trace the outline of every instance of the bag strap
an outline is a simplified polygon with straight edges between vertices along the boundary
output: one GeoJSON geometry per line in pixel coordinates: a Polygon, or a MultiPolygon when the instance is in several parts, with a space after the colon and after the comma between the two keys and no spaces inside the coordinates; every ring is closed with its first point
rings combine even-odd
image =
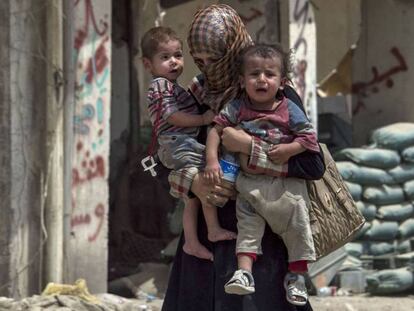
{"type": "Polygon", "coordinates": [[[157,173],[154,168],[157,166],[158,162],[153,156],[155,153],[155,147],[157,143],[157,132],[159,128],[160,119],[161,115],[161,105],[162,101],[160,97],[157,103],[156,119],[152,128],[151,139],[149,146],[148,144],[147,152],[147,156],[141,160],[141,166],[143,167],[144,171],[149,171],[152,176],[155,177],[157,176],[157,173]]]}
{"type": "Polygon", "coordinates": [[[147,155],[150,156],[154,155],[155,153],[156,146],[157,142],[157,132],[159,128],[161,113],[161,106],[162,102],[161,98],[160,98],[157,103],[156,110],[156,118],[154,122],[154,126],[152,128],[150,145],[149,143],[147,150],[147,155]]]}

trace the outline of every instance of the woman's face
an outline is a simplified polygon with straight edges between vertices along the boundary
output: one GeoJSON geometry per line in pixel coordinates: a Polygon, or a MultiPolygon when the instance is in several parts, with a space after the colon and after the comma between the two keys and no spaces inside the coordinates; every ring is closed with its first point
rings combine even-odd
{"type": "Polygon", "coordinates": [[[201,52],[199,53],[193,53],[192,56],[194,61],[201,71],[202,71],[209,65],[218,61],[219,60],[216,56],[206,52],[201,52]]]}

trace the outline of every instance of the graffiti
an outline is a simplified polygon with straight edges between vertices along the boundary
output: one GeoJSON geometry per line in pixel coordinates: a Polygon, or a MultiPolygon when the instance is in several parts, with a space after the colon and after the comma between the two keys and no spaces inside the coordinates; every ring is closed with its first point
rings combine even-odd
{"type": "MultiPolygon", "coordinates": [[[[92,83],[93,77],[96,77],[106,69],[108,70],[107,66],[109,61],[106,52],[105,44],[109,39],[107,36],[100,44],[96,51],[94,45],[92,48],[94,56],[89,60],[86,70],[85,82],[89,84],[92,83]]],[[[107,73],[105,73],[104,78],[96,82],[99,87],[102,87],[107,77],[107,73]]]]}
{"type": "MultiPolygon", "coordinates": [[[[309,3],[306,1],[304,2],[302,7],[299,9],[299,3],[304,1],[296,0],[294,8],[293,15],[294,22],[299,24],[299,34],[296,40],[293,45],[293,50],[297,51],[301,48],[303,48],[303,53],[306,57],[307,53],[308,45],[305,37],[304,36],[304,31],[308,17],[309,3]]],[[[294,69],[294,82],[297,87],[298,85],[298,92],[301,98],[305,101],[306,93],[306,82],[305,77],[307,66],[306,60],[300,60],[294,69]]]]}
{"type": "MultiPolygon", "coordinates": [[[[82,28],[77,30],[77,33],[75,37],[75,49],[78,50],[82,47],[88,35],[91,20],[92,21],[93,27],[94,32],[101,36],[107,33],[108,27],[108,23],[103,20],[99,20],[102,27],[100,30],[97,24],[95,14],[93,10],[92,0],[83,0],[85,5],[84,10],[84,18],[85,22],[82,28]]],[[[75,7],[82,1],[78,0],[75,3],[75,7]]]]}
{"type": "Polygon", "coordinates": [[[356,94],[358,99],[355,107],[353,110],[354,115],[358,113],[362,108],[366,108],[362,99],[363,98],[367,98],[371,94],[379,92],[380,84],[384,82],[387,88],[392,88],[394,84],[393,80],[390,78],[394,75],[401,72],[407,71],[408,67],[404,58],[397,47],[392,47],[390,51],[392,55],[396,60],[396,65],[387,70],[381,74],[379,72],[377,66],[372,66],[371,70],[372,74],[371,80],[364,82],[357,82],[352,85],[352,93],[356,94]]]}
{"type": "MultiPolygon", "coordinates": [[[[105,213],[105,208],[103,204],[99,204],[95,207],[94,214],[94,215],[97,220],[97,224],[96,228],[92,234],[88,236],[88,242],[92,242],[96,240],[101,230],[104,223],[105,213]]],[[[85,214],[74,215],[71,220],[71,226],[72,230],[75,227],[85,225],[89,225],[92,223],[92,219],[90,214],[87,213],[85,214]]]]}
{"type": "MultiPolygon", "coordinates": [[[[96,121],[99,125],[103,125],[104,117],[104,107],[105,105],[103,97],[97,97],[95,105],[89,104],[85,104],[80,107],[80,112],[74,115],[73,120],[73,127],[75,133],[81,135],[87,136],[90,132],[90,128],[88,124],[96,121]]],[[[102,136],[102,129],[99,129],[98,133],[101,133],[97,136],[102,136]]]]}
{"type": "Polygon", "coordinates": [[[103,204],[98,204],[95,209],[94,213],[95,215],[98,219],[98,225],[94,234],[93,235],[88,237],[88,241],[91,242],[95,241],[99,234],[102,228],[105,218],[105,208],[103,204]]]}
{"type": "Polygon", "coordinates": [[[250,8],[251,13],[252,12],[249,16],[245,16],[239,13],[239,15],[241,18],[244,24],[246,25],[252,21],[262,16],[263,16],[263,12],[255,8],[250,8]]]}
{"type": "Polygon", "coordinates": [[[317,111],[316,110],[316,81],[316,71],[314,58],[316,58],[314,45],[316,41],[315,27],[311,5],[310,1],[306,0],[290,0],[290,25],[292,48],[295,54],[296,60],[293,70],[293,82],[299,95],[303,101],[305,110],[309,118],[316,128],[317,111]]]}
{"type": "Polygon", "coordinates": [[[296,90],[303,99],[305,97],[306,87],[306,83],[305,76],[307,68],[307,61],[305,60],[300,60],[294,68],[294,73],[296,90]]]}
{"type": "Polygon", "coordinates": [[[90,215],[88,214],[82,214],[80,215],[76,215],[72,217],[71,222],[71,226],[72,228],[76,226],[78,226],[84,224],[90,224],[91,220],[90,215]]]}
{"type": "Polygon", "coordinates": [[[308,17],[309,13],[309,3],[310,2],[306,1],[302,4],[304,5],[299,9],[299,2],[303,2],[304,1],[298,0],[296,0],[295,3],[293,15],[293,18],[296,23],[300,24],[300,29],[298,37],[293,46],[294,50],[298,50],[302,44],[303,46],[305,56],[307,53],[307,42],[304,36],[304,32],[306,25],[307,22],[311,23],[313,21],[308,17]]]}
{"type": "Polygon", "coordinates": [[[92,121],[95,115],[95,107],[89,104],[85,105],[81,107],[81,112],[79,115],[75,115],[73,119],[74,132],[81,135],[88,135],[90,131],[89,127],[86,122],[88,121],[92,121]]]}
{"type": "MultiPolygon", "coordinates": [[[[72,169],[72,209],[71,226],[75,235],[80,237],[87,236],[87,241],[92,242],[96,241],[105,224],[106,206],[103,202],[107,196],[107,162],[109,147],[104,144],[109,138],[109,110],[107,106],[110,102],[110,54],[109,13],[102,9],[101,0],[75,0],[75,35],[73,49],[74,62],[77,66],[75,88],[75,106],[73,118],[73,130],[76,143],[72,156],[73,160],[72,169]],[[86,230],[89,234],[75,234],[80,230],[86,230]],[[91,195],[92,190],[96,195],[91,195]]],[[[110,9],[110,0],[106,3],[110,9]]]]}
{"type": "Polygon", "coordinates": [[[105,20],[101,19],[98,26],[92,4],[92,0],[76,1],[75,6],[78,6],[82,1],[84,4],[84,21],[77,31],[74,44],[75,55],[74,56],[80,73],[80,77],[77,81],[76,86],[76,95],[78,108],[73,120],[75,134],[86,135],[90,135],[90,127],[87,123],[93,123],[93,118],[97,115],[99,124],[102,124],[104,108],[103,110],[104,99],[102,98],[107,92],[106,85],[110,75],[109,64],[109,58],[107,54],[107,45],[109,41],[108,30],[108,24],[105,20]],[[95,107],[90,103],[82,104],[87,99],[93,98],[96,90],[101,97],[96,98],[95,107]],[[85,54],[88,57],[82,58],[85,54]],[[99,113],[94,113],[95,110],[99,113]]]}
{"type": "Polygon", "coordinates": [[[82,177],[78,169],[74,168],[72,170],[72,186],[76,186],[86,182],[88,182],[95,178],[100,177],[104,178],[105,176],[105,164],[103,158],[100,156],[95,156],[97,157],[93,160],[89,161],[83,160],[81,166],[82,164],[83,169],[87,171],[85,173],[82,177]]]}
{"type": "MultiPolygon", "coordinates": [[[[107,91],[105,84],[109,77],[108,58],[106,54],[105,44],[108,40],[107,36],[100,44],[100,45],[95,52],[95,43],[91,44],[91,51],[93,56],[88,60],[86,69],[77,85],[77,92],[76,94],[78,99],[85,99],[92,96],[95,88],[99,93],[99,95],[104,95],[107,91]]],[[[89,135],[89,128],[85,121],[90,121],[96,115],[88,112],[96,109],[88,103],[80,108],[82,114],[74,116],[74,129],[76,133],[83,135],[89,135]]],[[[104,101],[102,97],[98,97],[96,101],[96,106],[98,121],[101,125],[103,118],[103,107],[104,101]]]]}

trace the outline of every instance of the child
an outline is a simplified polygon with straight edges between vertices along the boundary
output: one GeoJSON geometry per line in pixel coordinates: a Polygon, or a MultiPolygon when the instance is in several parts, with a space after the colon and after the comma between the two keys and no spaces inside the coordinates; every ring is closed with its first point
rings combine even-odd
{"type": "MultiPolygon", "coordinates": [[[[153,76],[148,92],[148,108],[153,128],[153,132],[157,137],[159,148],[157,153],[162,164],[170,169],[176,170],[186,167],[204,168],[205,163],[204,152],[205,146],[197,142],[197,138],[200,126],[211,124],[214,114],[210,109],[200,115],[198,103],[176,82],[183,70],[183,61],[182,42],[173,30],[167,27],[154,27],[145,33],[141,42],[141,46],[144,66],[153,76]]],[[[197,198],[187,198],[183,215],[183,226],[185,241],[183,248],[186,253],[200,258],[213,260],[212,253],[199,242],[197,235],[197,214],[200,203],[197,198]]],[[[236,234],[220,227],[217,216],[215,207],[211,205],[202,205],[203,210],[208,230],[208,239],[213,242],[232,239],[236,238],[236,234]]]]}
{"type": "Polygon", "coordinates": [[[236,250],[239,269],[225,285],[226,293],[243,295],[255,292],[252,270],[253,263],[261,252],[261,240],[267,222],[273,231],[282,237],[287,248],[289,257],[289,272],[285,277],[286,298],[289,302],[296,305],[304,305],[308,299],[303,275],[307,270],[307,261],[315,261],[315,253],[309,220],[308,209],[309,200],[305,180],[294,178],[285,178],[287,171],[287,163],[289,158],[308,149],[313,152],[320,152],[314,129],[302,110],[279,92],[288,81],[289,57],[279,46],[257,45],[246,48],[241,57],[240,87],[245,90],[245,95],[228,103],[214,120],[215,127],[210,130],[207,140],[205,177],[214,180],[220,179],[223,174],[218,161],[218,150],[222,128],[229,126],[238,126],[250,134],[268,142],[272,146],[268,152],[269,157],[280,166],[280,174],[276,176],[267,176],[268,172],[259,172],[248,165],[248,154],[239,154],[241,170],[237,178],[236,187],[239,193],[237,198],[236,207],[238,232],[236,250]]]}

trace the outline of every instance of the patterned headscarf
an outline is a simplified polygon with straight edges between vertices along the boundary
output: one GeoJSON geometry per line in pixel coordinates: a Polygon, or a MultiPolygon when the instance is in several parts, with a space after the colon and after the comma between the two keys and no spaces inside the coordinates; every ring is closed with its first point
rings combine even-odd
{"type": "Polygon", "coordinates": [[[210,6],[197,12],[190,27],[189,33],[187,39],[191,55],[198,53],[208,53],[213,62],[207,66],[197,65],[206,78],[206,86],[201,99],[203,103],[208,105],[214,110],[219,111],[225,103],[236,96],[239,91],[238,69],[237,58],[240,53],[245,47],[253,44],[251,39],[240,17],[234,9],[227,5],[221,4],[210,6]]]}

